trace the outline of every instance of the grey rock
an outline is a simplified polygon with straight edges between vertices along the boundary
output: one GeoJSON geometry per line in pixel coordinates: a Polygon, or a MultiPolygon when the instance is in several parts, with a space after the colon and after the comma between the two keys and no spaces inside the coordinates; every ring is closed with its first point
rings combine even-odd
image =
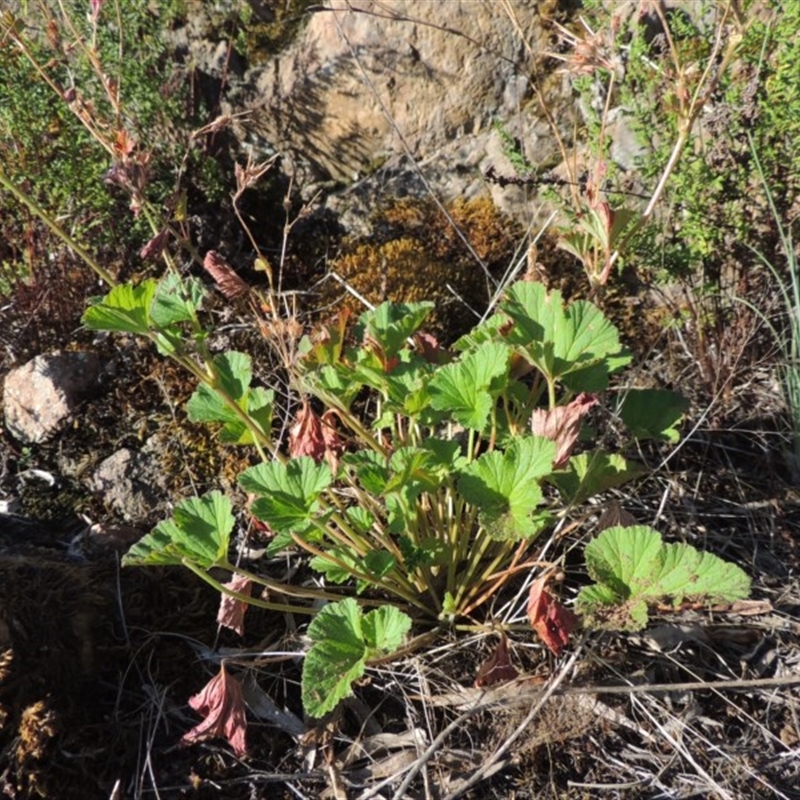
{"type": "Polygon", "coordinates": [[[9,372],[5,377],[3,400],[5,423],[10,433],[21,442],[28,444],[40,443],[52,436],[75,411],[82,400],[100,386],[101,360],[95,352],[57,352],[38,356],[22,366],[9,372]]]}
{"type": "Polygon", "coordinates": [[[139,450],[124,448],[117,451],[100,463],[89,482],[90,489],[101,494],[106,505],[131,524],[151,525],[162,517],[166,501],[166,483],[161,464],[162,440],[155,435],[139,450]]]}

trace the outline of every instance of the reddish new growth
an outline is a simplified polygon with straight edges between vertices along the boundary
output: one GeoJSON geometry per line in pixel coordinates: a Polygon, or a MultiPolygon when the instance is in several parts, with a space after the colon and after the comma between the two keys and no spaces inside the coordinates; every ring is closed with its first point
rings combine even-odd
{"type": "Polygon", "coordinates": [[[244,756],[246,752],[246,724],[244,700],[240,682],[228,674],[223,663],[218,674],[196,695],[189,699],[189,705],[205,719],[183,736],[181,742],[186,745],[211,738],[224,738],[228,740],[237,756],[244,756]]]}
{"type": "Polygon", "coordinates": [[[531,586],[527,611],[530,622],[536,632],[554,655],[559,656],[563,649],[567,645],[570,632],[574,629],[578,622],[576,615],[552,597],[545,587],[549,576],[544,576],[534,582],[531,586]]]}

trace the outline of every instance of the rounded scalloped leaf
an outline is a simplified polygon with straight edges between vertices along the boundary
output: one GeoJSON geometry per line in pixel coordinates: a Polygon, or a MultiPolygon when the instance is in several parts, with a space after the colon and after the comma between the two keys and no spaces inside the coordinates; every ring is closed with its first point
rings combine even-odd
{"type": "Polygon", "coordinates": [[[647,621],[647,604],[670,600],[676,607],[686,600],[708,603],[741,599],[749,596],[751,581],[741,568],[714,555],[684,544],[664,544],[658,532],[646,526],[615,526],[604,531],[586,547],[585,554],[588,572],[597,584],[583,589],[579,595],[577,605],[588,626],[634,630],[643,627],[647,621]]]}
{"type": "Polygon", "coordinates": [[[235,523],[230,500],[218,491],[213,491],[200,497],[194,497],[181,501],[176,507],[171,518],[159,523],[151,533],[146,535],[129,549],[122,562],[124,566],[133,565],[178,565],[188,560],[205,569],[226,560],[230,536],[235,523]]]}
{"type": "Polygon", "coordinates": [[[308,634],[313,644],[305,659],[302,678],[302,698],[305,712],[314,717],[320,717],[333,710],[341,700],[351,695],[353,682],[363,675],[367,659],[373,656],[391,653],[400,647],[411,626],[410,618],[394,606],[384,606],[364,614],[352,597],[324,607],[309,625],[308,634]]]}
{"type": "Polygon", "coordinates": [[[647,582],[661,564],[662,539],[658,532],[646,526],[615,526],[605,530],[597,537],[587,544],[585,551],[586,564],[589,574],[594,581],[611,586],[620,597],[628,597],[642,588],[642,584],[647,582]]]}

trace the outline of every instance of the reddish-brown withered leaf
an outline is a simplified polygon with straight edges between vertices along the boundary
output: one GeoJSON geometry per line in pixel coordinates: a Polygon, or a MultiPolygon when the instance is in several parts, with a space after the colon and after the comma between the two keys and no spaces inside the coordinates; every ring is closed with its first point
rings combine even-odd
{"type": "Polygon", "coordinates": [[[529,619],[535,631],[546,645],[556,656],[560,655],[563,649],[567,645],[570,632],[574,629],[578,621],[576,615],[552,597],[545,587],[549,576],[544,576],[533,583],[530,590],[527,610],[529,619]]]}
{"type": "Polygon", "coordinates": [[[587,393],[581,393],[571,402],[564,406],[558,406],[549,410],[538,409],[533,412],[531,419],[531,428],[533,433],[549,439],[555,442],[557,446],[557,453],[553,465],[553,469],[559,469],[566,465],[577,441],[580,431],[582,419],[597,402],[596,397],[587,393]]]}
{"type": "Polygon", "coordinates": [[[189,706],[206,718],[182,737],[182,744],[190,744],[210,738],[226,738],[238,756],[246,755],[246,720],[242,689],[240,682],[228,674],[223,663],[219,673],[196,695],[189,699],[189,706]]]}
{"type": "Polygon", "coordinates": [[[518,677],[518,671],[510,662],[507,639],[502,634],[492,655],[480,666],[474,685],[478,688],[512,680],[518,677]]]}
{"type": "MultiPolygon", "coordinates": [[[[217,623],[233,630],[240,636],[244,636],[244,616],[249,604],[223,592],[217,617],[217,623]]],[[[223,584],[226,588],[243,595],[250,596],[252,584],[250,579],[235,572],[230,582],[223,584]]]]}
{"type": "Polygon", "coordinates": [[[206,254],[203,264],[204,269],[209,273],[224,296],[229,299],[234,299],[247,293],[250,289],[250,285],[240,277],[218,252],[211,250],[206,254]]]}
{"type": "Polygon", "coordinates": [[[321,418],[312,410],[308,402],[304,401],[295,421],[289,432],[289,452],[292,457],[309,456],[317,463],[327,460],[332,472],[336,473],[338,466],[338,459],[344,449],[344,441],[335,429],[334,414],[330,409],[321,418]]]}

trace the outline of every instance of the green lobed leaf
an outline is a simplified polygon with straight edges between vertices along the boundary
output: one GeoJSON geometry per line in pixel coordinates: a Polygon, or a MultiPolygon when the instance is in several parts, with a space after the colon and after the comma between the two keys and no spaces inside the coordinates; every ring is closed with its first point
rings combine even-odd
{"type": "Polygon", "coordinates": [[[122,560],[123,565],[179,565],[186,559],[205,569],[226,561],[231,531],[235,523],[229,498],[217,491],[198,497],[188,498],[177,505],[171,518],[160,523],[152,531],[131,547],[122,560]]]}
{"type": "Polygon", "coordinates": [[[305,372],[300,379],[301,385],[305,390],[321,399],[330,405],[336,405],[330,401],[334,400],[343,408],[348,408],[364,385],[354,378],[352,366],[341,364],[332,365],[324,364],[315,370],[305,372]]]}
{"type": "Polygon", "coordinates": [[[600,450],[596,450],[571,457],[565,469],[554,472],[548,477],[548,481],[554,484],[567,502],[577,505],[600,493],[633,480],[645,474],[645,470],[639,466],[626,460],[622,455],[610,454],[600,450]]]}
{"type": "MultiPolygon", "coordinates": [[[[215,356],[211,362],[218,377],[220,389],[237,403],[242,400],[249,387],[252,376],[251,360],[247,354],[235,351],[230,351],[215,356]]],[[[200,384],[187,403],[187,412],[191,421],[220,422],[225,423],[238,420],[236,413],[225,401],[219,391],[206,384],[200,384]]]]}
{"type": "MultiPolygon", "coordinates": [[[[256,422],[264,433],[268,433],[271,427],[274,392],[261,387],[248,388],[252,373],[250,357],[243,353],[232,351],[215,356],[212,363],[218,376],[220,388],[229,395],[243,412],[256,422]]],[[[224,399],[223,394],[206,384],[200,384],[187,402],[187,413],[190,421],[216,422],[224,424],[220,439],[225,443],[250,444],[254,441],[253,434],[244,421],[224,399]]]]}
{"type": "Polygon", "coordinates": [[[564,307],[560,291],[548,293],[541,283],[521,282],[512,287],[500,307],[515,323],[515,327],[508,335],[508,342],[521,345],[532,363],[550,380],[560,380],[573,391],[599,392],[607,388],[609,375],[629,363],[632,358],[621,346],[617,329],[596,306],[587,301],[575,301],[564,307]]]}
{"type": "MultiPolygon", "coordinates": [[[[273,390],[260,387],[250,388],[244,398],[243,409],[246,413],[260,428],[265,434],[269,434],[271,428],[275,394],[273,390]]],[[[236,442],[242,444],[249,444],[253,442],[252,432],[248,429],[237,438],[236,442]]]]}
{"type": "Polygon", "coordinates": [[[635,437],[641,439],[652,438],[677,443],[679,439],[678,426],[689,406],[688,401],[679,393],[666,390],[644,389],[640,390],[629,390],[623,398],[619,408],[619,413],[624,423],[635,437]]]}
{"type": "Polygon", "coordinates": [[[151,338],[154,342],[159,354],[165,356],[172,356],[177,353],[181,353],[185,348],[186,338],[183,332],[177,329],[164,329],[151,333],[151,338]]]}
{"type": "MultiPolygon", "coordinates": [[[[314,556],[309,563],[312,569],[326,576],[329,581],[335,584],[343,584],[354,578],[353,570],[364,571],[363,565],[359,556],[342,546],[328,547],[324,556],[314,556]]],[[[361,593],[367,586],[365,581],[357,580],[357,593],[361,593]]]]}
{"type": "Polygon", "coordinates": [[[304,456],[290,460],[284,464],[276,460],[251,467],[239,476],[239,484],[247,491],[259,495],[250,507],[254,516],[268,523],[276,533],[302,533],[309,529],[320,511],[319,496],[332,483],[332,475],[327,463],[316,464],[311,457],[304,456]]]}
{"type": "Polygon", "coordinates": [[[192,320],[202,303],[205,294],[205,290],[201,282],[195,278],[181,279],[176,273],[168,273],[159,283],[150,307],[150,319],[158,326],[164,328],[176,323],[192,320]]]}
{"type": "Polygon", "coordinates": [[[220,388],[234,400],[238,401],[242,399],[250,385],[252,378],[252,364],[250,356],[244,353],[236,351],[228,351],[214,357],[212,363],[218,377],[220,388]]]}
{"type": "Polygon", "coordinates": [[[393,652],[399,648],[410,629],[411,619],[394,606],[383,606],[364,615],[353,597],[325,606],[309,625],[308,634],[313,644],[306,657],[302,677],[302,701],[306,713],[313,717],[320,717],[333,710],[341,700],[351,695],[353,682],[364,674],[367,659],[393,652]]]}
{"type": "Polygon", "coordinates": [[[224,423],[237,422],[238,418],[234,410],[227,405],[219,393],[206,384],[200,383],[186,404],[187,416],[191,422],[220,422],[224,423]]]}
{"type": "Polygon", "coordinates": [[[158,286],[157,281],[153,279],[148,279],[137,286],[122,284],[112,288],[104,298],[87,309],[82,318],[83,323],[91,330],[118,331],[146,335],[150,332],[150,308],[158,286]]]}
{"type": "MultiPolygon", "coordinates": [[[[274,391],[257,387],[248,391],[238,404],[251,420],[257,423],[263,432],[268,435],[271,428],[274,391]]],[[[231,411],[232,417],[223,426],[220,436],[221,441],[225,443],[244,445],[253,443],[255,439],[253,432],[241,418],[231,411]]]]}
{"type": "Polygon", "coordinates": [[[462,450],[462,445],[455,439],[441,439],[430,437],[423,440],[422,447],[431,454],[432,458],[430,463],[431,467],[443,479],[456,473],[466,467],[468,461],[462,450]]]}
{"type": "Polygon", "coordinates": [[[473,350],[485,342],[502,340],[504,335],[502,332],[508,321],[506,315],[499,313],[495,313],[458,339],[451,347],[457,351],[468,351],[473,350]]]}
{"type": "Polygon", "coordinates": [[[655,576],[663,565],[662,542],[660,534],[648,526],[614,526],[605,530],[596,538],[587,544],[585,551],[586,566],[590,577],[597,582],[609,585],[621,598],[627,598],[632,595],[646,593],[655,576]]]}
{"type": "Polygon", "coordinates": [[[392,554],[385,551],[370,551],[363,558],[347,548],[340,546],[327,548],[325,556],[316,556],[309,561],[311,568],[325,575],[332,583],[339,584],[346,583],[356,577],[356,587],[357,594],[361,594],[365,589],[378,584],[378,580],[392,570],[396,564],[396,559],[392,554]],[[354,573],[367,574],[376,580],[370,581],[355,576],[354,573]]]}
{"type": "Polygon", "coordinates": [[[395,606],[386,605],[368,612],[364,617],[362,623],[362,630],[367,650],[367,659],[389,655],[401,647],[411,627],[411,618],[395,606]]]}
{"type": "Polygon", "coordinates": [[[364,341],[371,340],[378,344],[386,358],[393,358],[402,349],[407,346],[407,339],[415,333],[434,308],[433,302],[395,303],[386,301],[373,310],[363,313],[359,320],[364,341]]]}
{"type": "Polygon", "coordinates": [[[349,507],[344,511],[348,521],[359,533],[364,534],[371,530],[374,524],[375,518],[371,512],[362,506],[357,505],[349,507]]]}
{"type": "Polygon", "coordinates": [[[342,462],[345,466],[354,470],[362,487],[373,495],[382,495],[389,480],[390,474],[385,457],[373,451],[364,450],[353,453],[346,453],[343,457],[342,462]]]}
{"type": "Polygon", "coordinates": [[[419,509],[408,494],[401,491],[388,493],[385,497],[385,503],[388,531],[394,534],[401,534],[404,530],[415,529],[418,518],[419,509]]]}
{"type": "Polygon", "coordinates": [[[367,573],[377,578],[381,578],[388,574],[397,565],[397,559],[390,552],[383,550],[372,550],[366,554],[363,560],[363,566],[367,573]]]}
{"type": "Polygon", "coordinates": [[[477,349],[453,363],[447,365],[436,371],[428,386],[432,408],[449,412],[455,421],[466,427],[480,431],[485,429],[496,398],[503,389],[507,380],[511,349],[501,342],[487,342],[480,345],[477,349]]]}
{"type": "Polygon", "coordinates": [[[446,563],[448,555],[446,545],[439,539],[435,537],[427,537],[417,544],[406,534],[400,533],[397,541],[407,573],[412,573],[420,567],[446,563]]]}
{"type": "Polygon", "coordinates": [[[486,453],[464,469],[458,483],[459,491],[468,502],[478,507],[482,523],[493,538],[529,538],[541,530],[543,520],[532,517],[532,513],[544,498],[539,483],[542,478],[550,473],[556,452],[555,442],[540,436],[527,436],[515,441],[505,452],[493,451],[486,453]]]}
{"type": "Polygon", "coordinates": [[[677,544],[666,544],[667,557],[673,549],[679,552],[676,556],[688,560],[686,554],[679,551],[688,549],[697,553],[691,559],[694,568],[689,580],[679,589],[672,592],[674,602],[677,606],[684,601],[713,603],[730,602],[748,597],[751,590],[752,582],[748,575],[738,566],[706,551],[697,551],[689,545],[677,544]]]}
{"type": "Polygon", "coordinates": [[[435,469],[433,454],[425,448],[408,446],[397,449],[390,457],[389,466],[392,473],[384,489],[384,493],[395,492],[402,492],[404,496],[410,499],[416,497],[424,491],[431,492],[436,490],[441,482],[441,471],[435,469]]]}
{"type": "Polygon", "coordinates": [[[301,681],[302,701],[305,712],[313,717],[321,717],[333,710],[340,701],[351,695],[353,682],[364,674],[366,663],[366,646],[361,628],[362,613],[354,599],[348,599],[325,606],[312,621],[308,630],[308,635],[313,644],[306,656],[301,681]]]}
{"type": "Polygon", "coordinates": [[[408,349],[402,350],[392,360],[391,367],[388,371],[382,359],[370,349],[362,348],[358,353],[355,366],[348,375],[348,380],[358,386],[368,386],[379,392],[383,398],[381,416],[373,421],[372,428],[378,430],[393,426],[396,414],[400,414],[426,425],[435,425],[445,416],[431,406],[427,382],[435,367],[408,349]]]}
{"type": "Polygon", "coordinates": [[[668,597],[681,598],[686,588],[696,577],[701,555],[700,551],[693,547],[676,544],[665,545],[660,542],[662,537],[658,536],[659,548],[658,557],[660,564],[654,569],[650,584],[637,588],[637,594],[657,600],[663,597],[668,597]]]}
{"type": "Polygon", "coordinates": [[[597,583],[581,590],[575,604],[588,626],[611,629],[638,630],[647,624],[647,603],[671,601],[676,607],[686,600],[710,603],[743,599],[749,595],[751,583],[749,577],[737,566],[686,544],[664,544],[658,532],[646,526],[616,526],[607,529],[586,546],[585,554],[588,573],[597,583]]]}

